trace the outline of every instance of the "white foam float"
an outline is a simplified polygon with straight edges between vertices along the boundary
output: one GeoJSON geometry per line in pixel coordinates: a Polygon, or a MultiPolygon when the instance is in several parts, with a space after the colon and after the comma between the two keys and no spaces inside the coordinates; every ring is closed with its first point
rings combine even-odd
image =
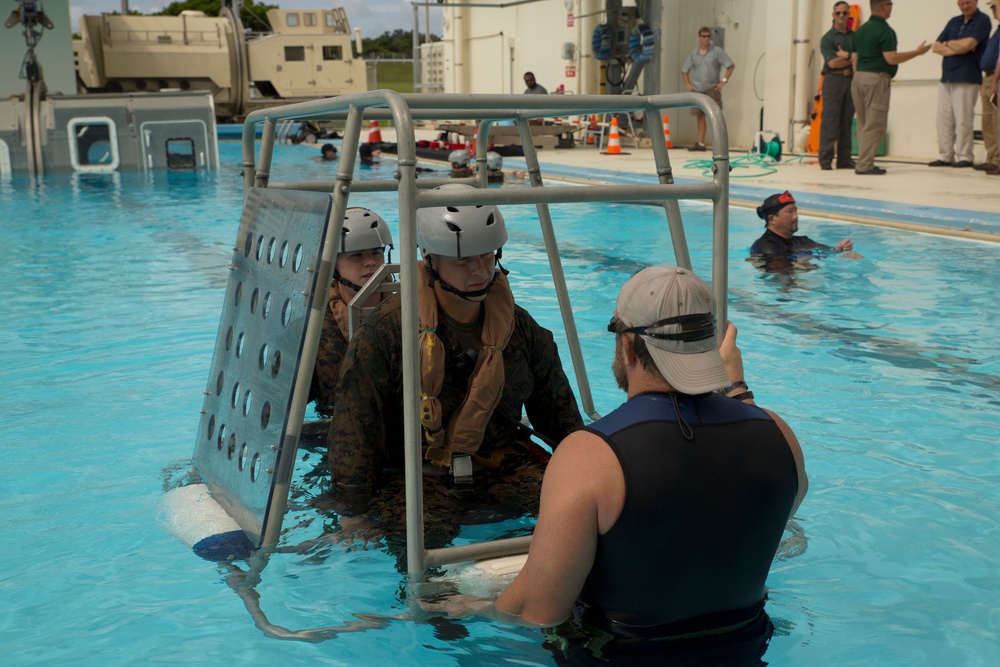
{"type": "Polygon", "coordinates": [[[194,484],[173,489],[162,495],[160,519],[170,533],[204,559],[216,562],[245,559],[253,550],[253,545],[235,520],[216,502],[205,484],[194,484]]]}

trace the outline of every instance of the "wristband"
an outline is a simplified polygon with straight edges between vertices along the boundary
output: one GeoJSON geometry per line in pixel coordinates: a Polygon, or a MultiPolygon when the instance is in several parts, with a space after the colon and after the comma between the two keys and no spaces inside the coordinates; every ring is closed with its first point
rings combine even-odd
{"type": "Polygon", "coordinates": [[[739,394],[734,395],[729,397],[733,399],[741,401],[748,400],[754,400],[754,395],[752,391],[746,391],[739,394]]]}

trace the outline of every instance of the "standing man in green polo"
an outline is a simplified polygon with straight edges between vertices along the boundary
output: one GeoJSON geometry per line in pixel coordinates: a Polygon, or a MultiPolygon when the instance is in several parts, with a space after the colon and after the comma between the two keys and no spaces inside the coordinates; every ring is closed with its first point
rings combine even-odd
{"type": "Polygon", "coordinates": [[[892,0],[870,0],[871,18],[855,32],[852,58],[855,72],[852,83],[851,92],[857,116],[858,156],[855,173],[861,175],[882,175],[886,170],[874,165],[875,152],[886,132],[890,97],[890,83],[898,69],[898,65],[928,52],[932,46],[924,42],[912,51],[898,53],[896,32],[886,22],[891,15],[893,4],[892,0]]]}
{"type": "Polygon", "coordinates": [[[818,156],[821,169],[831,170],[836,148],[836,164],[838,169],[854,169],[855,164],[851,157],[851,127],[855,112],[851,94],[853,75],[851,55],[854,51],[854,32],[847,26],[851,8],[845,0],[839,0],[834,4],[832,28],[821,38],[820,49],[824,61],[822,91],[822,111],[820,129],[820,140],[818,156]]]}

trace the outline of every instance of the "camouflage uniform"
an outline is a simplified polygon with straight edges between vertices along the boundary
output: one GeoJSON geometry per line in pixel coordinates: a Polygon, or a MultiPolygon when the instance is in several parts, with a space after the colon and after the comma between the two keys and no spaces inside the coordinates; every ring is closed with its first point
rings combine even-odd
{"type": "Polygon", "coordinates": [[[324,416],[330,416],[332,412],[336,386],[341,366],[348,343],[339,326],[332,309],[328,305],[326,309],[321,336],[318,348],[312,381],[309,394],[309,401],[316,401],[316,412],[324,416]]]}
{"type": "MultiPolygon", "coordinates": [[[[388,536],[403,512],[402,484],[393,483],[392,477],[403,477],[404,457],[401,333],[401,304],[395,297],[382,304],[362,325],[345,353],[328,440],[328,453],[332,476],[332,494],[335,505],[346,514],[371,513],[388,536]]],[[[495,449],[514,445],[498,468],[477,470],[472,488],[455,486],[448,477],[425,477],[425,496],[442,496],[427,499],[428,520],[435,514],[453,524],[459,518],[452,510],[469,507],[474,501],[516,508],[521,512],[537,513],[541,478],[548,456],[536,445],[528,445],[528,436],[518,425],[524,408],[533,428],[557,443],[583,424],[573,393],[565,374],[551,333],[539,325],[523,308],[515,305],[515,329],[503,353],[505,381],[502,398],[488,425],[478,454],[487,455],[495,449]]],[[[445,423],[462,403],[474,364],[451,340],[443,321],[437,333],[448,350],[444,386],[439,396],[445,423]]]]}

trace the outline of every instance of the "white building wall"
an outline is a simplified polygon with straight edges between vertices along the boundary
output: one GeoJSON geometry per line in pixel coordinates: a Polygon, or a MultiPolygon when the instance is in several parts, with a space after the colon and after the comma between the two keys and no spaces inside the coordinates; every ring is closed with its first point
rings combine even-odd
{"type": "MultiPolygon", "coordinates": [[[[763,129],[779,133],[789,148],[796,137],[790,135],[795,107],[796,25],[800,2],[806,2],[812,15],[811,34],[805,36],[809,55],[807,71],[801,74],[800,94],[808,96],[807,110],[812,113],[822,62],[818,43],[830,25],[833,0],[662,0],[661,25],[651,25],[660,37],[661,55],[660,93],[685,91],[679,70],[688,53],[697,45],[697,31],[702,25],[725,28],[725,49],[737,67],[722,96],[732,151],[748,151],[763,119],[763,129]]],[[[446,92],[505,93],[523,91],[522,74],[529,69],[550,92],[561,84],[574,93],[600,93],[600,65],[591,56],[591,37],[594,27],[603,20],[603,0],[544,0],[505,8],[444,6],[445,84],[446,92]],[[561,60],[562,44],[568,41],[576,44],[576,63],[561,60]],[[566,77],[566,66],[576,64],[576,77],[566,77]],[[567,27],[568,6],[574,14],[574,27],[567,27]]],[[[933,159],[936,155],[935,110],[941,58],[930,53],[902,65],[893,83],[887,142],[891,158],[933,159]]],[[[958,14],[957,3],[940,0],[897,0],[889,23],[897,33],[900,51],[912,50],[924,40],[932,43],[950,17],[958,14]]],[[[689,111],[671,114],[671,131],[676,144],[694,143],[695,123],[689,111]]],[[[868,0],[859,3],[863,19],[870,17],[868,0]]],[[[657,88],[640,82],[640,91],[648,92],[657,88]]]]}

